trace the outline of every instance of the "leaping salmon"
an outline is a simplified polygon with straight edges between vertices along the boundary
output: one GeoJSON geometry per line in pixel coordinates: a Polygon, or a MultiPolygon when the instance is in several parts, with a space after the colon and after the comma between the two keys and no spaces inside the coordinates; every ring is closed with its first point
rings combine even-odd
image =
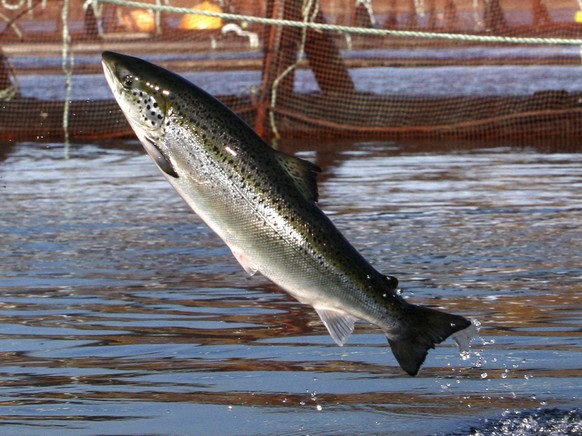
{"type": "Polygon", "coordinates": [[[470,326],[471,322],[463,317],[408,303],[397,292],[398,279],[380,273],[349,243],[317,205],[318,196],[316,178],[319,168],[312,163],[273,149],[243,121],[218,100],[178,75],[141,59],[111,52],[103,52],[102,61],[106,79],[125,116],[145,149],[166,178],[186,202],[225,243],[248,274],[261,273],[300,302],[313,307],[336,343],[342,346],[353,331],[355,321],[365,320],[383,331],[400,366],[410,375],[417,374],[430,349],[451,335],[470,326]]]}

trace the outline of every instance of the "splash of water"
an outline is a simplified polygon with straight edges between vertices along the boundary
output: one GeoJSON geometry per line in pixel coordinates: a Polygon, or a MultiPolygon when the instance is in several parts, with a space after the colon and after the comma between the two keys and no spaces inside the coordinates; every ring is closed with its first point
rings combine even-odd
{"type": "Polygon", "coordinates": [[[461,357],[464,360],[468,360],[471,355],[470,347],[472,342],[475,338],[479,338],[485,345],[485,342],[479,335],[481,323],[476,319],[471,319],[471,325],[468,327],[452,335],[453,339],[454,339],[458,346],[461,357]]]}
{"type": "Polygon", "coordinates": [[[551,409],[543,409],[531,411],[524,411],[506,412],[500,420],[488,421],[482,426],[472,428],[467,432],[462,433],[471,436],[482,436],[486,435],[491,436],[526,436],[543,435],[562,436],[578,434],[582,434],[582,409],[576,408],[571,410],[551,409]]]}

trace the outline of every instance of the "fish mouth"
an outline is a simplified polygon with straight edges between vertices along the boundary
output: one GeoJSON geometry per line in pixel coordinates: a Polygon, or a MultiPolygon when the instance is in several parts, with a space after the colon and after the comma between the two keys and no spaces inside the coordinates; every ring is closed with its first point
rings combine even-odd
{"type": "Polygon", "coordinates": [[[115,79],[115,75],[114,74],[112,65],[102,60],[102,64],[104,72],[104,75],[109,86],[115,93],[116,90],[118,85],[115,79]]]}
{"type": "Polygon", "coordinates": [[[121,93],[121,84],[120,80],[117,75],[117,67],[118,63],[116,60],[117,57],[115,53],[111,52],[103,52],[102,57],[102,66],[104,71],[104,75],[108,84],[117,100],[121,93]]]}
{"type": "Polygon", "coordinates": [[[119,60],[119,56],[117,53],[110,51],[103,51],[102,54],[102,61],[108,64],[114,63],[117,60],[119,60]]]}
{"type": "Polygon", "coordinates": [[[115,76],[116,67],[123,64],[127,62],[128,57],[114,52],[108,51],[104,51],[102,54],[102,64],[107,75],[115,76]]]}

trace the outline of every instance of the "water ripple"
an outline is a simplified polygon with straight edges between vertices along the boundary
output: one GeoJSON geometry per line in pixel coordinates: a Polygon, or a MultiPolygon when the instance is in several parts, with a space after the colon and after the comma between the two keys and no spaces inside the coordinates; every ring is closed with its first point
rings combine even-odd
{"type": "Polygon", "coordinates": [[[185,207],[134,142],[115,146],[76,145],[66,158],[62,147],[17,144],[0,164],[0,288],[3,294],[0,303],[0,417],[4,434],[391,434],[456,434],[509,434],[530,429],[576,429],[581,376],[582,262],[579,246],[582,239],[582,154],[549,154],[513,148],[452,152],[409,152],[404,144],[363,143],[342,147],[303,148],[301,154],[322,165],[321,204],[347,236],[379,270],[398,276],[407,299],[474,317],[482,323],[480,337],[469,356],[460,356],[451,340],[433,350],[418,378],[403,376],[380,333],[371,326],[360,323],[346,347],[336,347],[315,314],[260,277],[248,279],[219,240],[185,207]]]}

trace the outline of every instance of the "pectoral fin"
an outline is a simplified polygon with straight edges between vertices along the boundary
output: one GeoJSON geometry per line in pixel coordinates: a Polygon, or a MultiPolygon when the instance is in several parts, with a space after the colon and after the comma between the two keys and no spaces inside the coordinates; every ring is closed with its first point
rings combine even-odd
{"type": "Polygon", "coordinates": [[[337,345],[343,346],[354,330],[354,325],[357,320],[358,319],[345,312],[333,309],[318,307],[314,307],[332,338],[333,338],[337,345]]]}
{"type": "Polygon", "coordinates": [[[164,156],[155,144],[155,142],[147,136],[143,135],[141,142],[144,148],[147,153],[154,161],[163,172],[174,178],[178,178],[178,174],[177,174],[169,160],[164,156]]]}

